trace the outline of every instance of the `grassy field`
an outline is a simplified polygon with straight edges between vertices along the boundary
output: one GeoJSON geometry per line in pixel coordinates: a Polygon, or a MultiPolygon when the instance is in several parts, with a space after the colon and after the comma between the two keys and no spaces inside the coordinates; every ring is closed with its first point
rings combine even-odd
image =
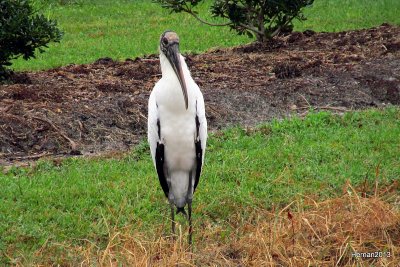
{"type": "MultiPolygon", "coordinates": [[[[202,52],[212,48],[233,46],[254,41],[244,36],[238,36],[227,28],[205,26],[187,14],[171,14],[156,4],[148,0],[137,0],[133,1],[123,0],[110,1],[102,0],[91,1],[87,0],[75,1],[35,0],[37,6],[47,17],[58,20],[60,28],[66,33],[60,44],[51,44],[46,53],[38,54],[35,60],[25,61],[21,59],[15,60],[13,67],[17,70],[35,70],[46,69],[69,64],[91,63],[99,58],[108,57],[119,60],[157,53],[158,40],[161,33],[167,29],[173,29],[181,35],[181,48],[183,52],[202,52]],[[75,4],[60,5],[59,2],[71,2],[75,4]]],[[[312,29],[316,31],[338,31],[372,27],[386,22],[400,25],[400,2],[396,0],[384,0],[380,1],[370,0],[365,1],[361,0],[348,1],[344,0],[315,0],[314,5],[306,10],[307,21],[303,23],[295,22],[295,30],[302,31],[306,29],[312,29]]],[[[200,15],[205,19],[217,22],[207,11],[211,1],[207,1],[199,6],[200,15]]]]}
{"type": "MultiPolygon", "coordinates": [[[[272,122],[252,129],[233,128],[210,134],[204,172],[194,201],[194,219],[196,227],[206,224],[225,229],[218,235],[218,241],[223,242],[234,228],[226,222],[233,214],[240,214],[243,223],[254,211],[274,208],[281,209],[294,199],[303,200],[309,197],[321,200],[340,195],[347,180],[355,187],[366,183],[372,185],[377,181],[381,187],[400,178],[399,140],[400,132],[400,108],[347,113],[343,117],[324,112],[309,114],[305,119],[295,118],[272,122]]],[[[41,161],[32,168],[12,168],[5,173],[0,173],[0,260],[0,265],[8,263],[22,263],[28,265],[40,262],[81,263],[84,251],[68,254],[68,248],[89,243],[99,250],[106,248],[110,239],[110,229],[124,229],[127,225],[152,240],[164,224],[165,233],[169,233],[168,206],[158,182],[149,154],[147,146],[144,142],[129,154],[109,159],[94,159],[72,158],[61,162],[41,161]],[[44,250],[51,254],[43,258],[38,257],[44,250]]]]}
{"type": "MultiPolygon", "coordinates": [[[[384,187],[400,179],[400,132],[400,108],[391,107],[383,110],[370,110],[359,112],[350,112],[340,116],[324,112],[310,114],[303,119],[295,117],[281,121],[273,121],[253,129],[232,128],[210,134],[204,171],[194,202],[194,219],[196,232],[194,237],[197,248],[206,244],[208,230],[217,234],[210,238],[218,244],[229,244],[232,236],[244,236],[249,227],[259,237],[258,222],[270,223],[279,220],[267,216],[268,212],[282,209],[290,203],[305,203],[307,198],[322,201],[346,194],[353,195],[361,208],[362,201],[346,184],[364,191],[366,185],[384,187]]],[[[150,158],[147,143],[143,142],[130,153],[109,158],[71,158],[60,161],[42,160],[30,168],[13,167],[0,172],[0,265],[48,265],[55,264],[78,265],[86,259],[94,258],[92,266],[111,265],[104,262],[106,253],[117,247],[113,241],[117,235],[120,241],[125,238],[135,242],[151,259],[164,256],[148,249],[150,241],[169,233],[169,209],[160,187],[150,158]]],[[[245,37],[235,35],[226,28],[205,27],[187,14],[171,14],[147,0],[124,1],[78,0],[71,4],[54,4],[55,0],[35,0],[36,5],[49,17],[57,19],[65,35],[61,43],[51,45],[47,52],[30,61],[16,60],[13,66],[16,70],[38,70],[71,64],[90,63],[101,57],[110,57],[120,60],[157,52],[158,37],[166,29],[174,29],[181,35],[183,52],[201,52],[211,48],[233,46],[253,41],[245,37]]],[[[315,0],[314,6],[306,10],[307,22],[295,24],[296,30],[335,31],[372,27],[387,22],[400,25],[400,2],[396,0],[373,1],[315,0]]],[[[200,5],[201,16],[210,19],[206,12],[210,2],[200,5]]],[[[132,254],[133,248],[123,246],[126,255],[132,254]]],[[[296,206],[292,212],[303,212],[304,207],[296,206]]],[[[166,255],[175,249],[166,245],[166,255]]],[[[368,189],[365,193],[370,197],[375,192],[368,189]]],[[[245,238],[244,243],[250,244],[254,241],[245,238]]],[[[399,206],[391,199],[397,210],[397,218],[399,206]]],[[[342,206],[341,211],[346,211],[349,206],[342,206]]],[[[398,195],[399,188],[391,187],[398,195]]],[[[367,206],[370,211],[376,206],[367,206]]],[[[155,242],[155,246],[163,245],[155,242]]]]}

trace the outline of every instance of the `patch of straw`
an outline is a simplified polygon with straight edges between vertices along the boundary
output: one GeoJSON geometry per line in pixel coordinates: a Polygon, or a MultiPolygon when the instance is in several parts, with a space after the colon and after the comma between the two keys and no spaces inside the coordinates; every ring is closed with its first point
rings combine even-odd
{"type": "MultiPolygon", "coordinates": [[[[80,259],[81,266],[311,266],[400,266],[400,212],[397,206],[384,201],[379,194],[371,194],[373,197],[361,197],[349,183],[343,196],[318,202],[308,196],[291,203],[281,210],[255,210],[244,222],[239,211],[228,219],[225,225],[207,223],[195,226],[194,244],[192,250],[187,243],[187,226],[178,227],[178,234],[175,240],[162,234],[165,231],[161,225],[152,239],[130,226],[121,229],[109,228],[109,241],[107,246],[101,250],[94,242],[86,242],[81,246],[64,246],[75,259],[80,259]],[[353,256],[357,252],[375,252],[390,253],[390,257],[366,258],[353,256]],[[228,236],[223,237],[228,224],[233,228],[228,236]],[[289,216],[285,211],[291,207],[289,216]]],[[[38,251],[42,256],[43,262],[36,262],[43,265],[52,264],[48,257],[45,261],[47,244],[38,251]]],[[[76,265],[66,258],[62,265],[76,265]]]]}

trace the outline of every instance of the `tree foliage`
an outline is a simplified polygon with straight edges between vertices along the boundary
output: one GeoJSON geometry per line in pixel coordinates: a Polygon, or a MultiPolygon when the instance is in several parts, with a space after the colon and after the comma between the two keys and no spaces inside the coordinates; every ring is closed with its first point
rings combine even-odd
{"type": "Polygon", "coordinates": [[[15,59],[21,56],[26,60],[34,58],[36,49],[40,52],[44,52],[44,48],[48,47],[48,43],[53,42],[60,42],[63,33],[57,28],[56,22],[48,19],[42,15],[35,12],[29,2],[25,0],[0,0],[0,81],[7,78],[10,72],[5,68],[11,65],[11,60],[15,59]]]}
{"type": "Polygon", "coordinates": [[[154,0],[172,12],[185,12],[190,14],[203,23],[213,26],[227,26],[241,34],[246,34],[252,37],[255,35],[258,41],[265,42],[269,40],[282,31],[290,31],[294,28],[292,23],[293,19],[304,20],[306,19],[303,13],[303,8],[312,4],[314,0],[214,0],[212,5],[210,11],[214,17],[226,18],[229,22],[222,24],[216,24],[208,22],[199,17],[195,7],[204,0],[154,0]]]}

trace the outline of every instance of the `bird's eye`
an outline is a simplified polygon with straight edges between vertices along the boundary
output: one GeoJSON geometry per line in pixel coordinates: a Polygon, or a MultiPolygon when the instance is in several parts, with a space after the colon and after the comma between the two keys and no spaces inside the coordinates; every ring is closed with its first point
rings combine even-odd
{"type": "Polygon", "coordinates": [[[162,40],[163,44],[166,45],[168,44],[168,39],[165,37],[163,37],[162,40]]]}

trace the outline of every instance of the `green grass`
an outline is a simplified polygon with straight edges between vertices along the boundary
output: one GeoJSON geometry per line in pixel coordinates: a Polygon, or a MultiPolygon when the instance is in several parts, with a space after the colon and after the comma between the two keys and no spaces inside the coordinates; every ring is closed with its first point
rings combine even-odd
{"type": "MultiPolygon", "coordinates": [[[[343,186],[348,179],[355,186],[366,181],[371,184],[377,179],[381,185],[400,178],[400,122],[400,108],[388,108],[384,110],[371,110],[360,112],[352,112],[339,116],[324,112],[308,115],[304,120],[296,118],[270,122],[251,131],[236,127],[210,135],[204,170],[194,201],[194,219],[197,225],[206,221],[222,225],[231,213],[241,212],[243,219],[256,208],[282,207],[292,200],[306,195],[321,199],[341,194],[343,186]],[[380,172],[376,178],[377,167],[380,172]]],[[[109,228],[121,228],[131,224],[151,238],[152,234],[161,224],[166,223],[169,215],[168,206],[158,182],[149,154],[147,145],[143,142],[130,154],[120,159],[95,159],[75,158],[67,159],[58,165],[48,161],[42,161],[32,168],[13,168],[5,174],[0,174],[0,252],[6,252],[10,258],[23,257],[27,263],[34,258],[33,252],[46,243],[47,248],[54,247],[53,258],[57,263],[60,244],[85,244],[84,238],[103,248],[107,244],[109,228]]],[[[0,253],[0,265],[12,262],[0,253]]]]}
{"type": "Polygon", "coordinates": [[[379,1],[369,0],[314,0],[314,4],[312,8],[306,9],[305,14],[308,20],[300,24],[301,23],[296,24],[298,30],[312,29],[319,32],[323,31],[330,32],[335,32],[347,30],[367,28],[380,25],[385,22],[393,24],[400,25],[400,2],[395,0],[383,0],[379,1]]]}
{"type": "MultiPolygon", "coordinates": [[[[36,59],[25,61],[21,59],[15,60],[13,66],[17,70],[35,70],[46,69],[73,63],[77,64],[90,63],[101,57],[111,57],[118,60],[157,53],[158,40],[161,33],[167,29],[172,29],[178,32],[181,38],[181,48],[183,52],[202,52],[211,48],[235,46],[253,41],[244,36],[239,36],[225,27],[212,27],[201,24],[188,14],[171,14],[149,0],[137,0],[133,1],[123,0],[110,1],[102,0],[91,1],[83,0],[74,4],[60,5],[56,4],[38,5],[47,16],[58,21],[61,29],[66,33],[60,44],[51,44],[46,53],[38,54],[36,59]]],[[[315,0],[313,7],[306,9],[308,19],[305,23],[295,22],[295,29],[301,31],[307,29],[312,29],[316,31],[339,31],[351,29],[366,28],[379,25],[384,22],[400,24],[400,2],[396,0],[384,0],[380,1],[370,0],[315,0]]],[[[199,6],[200,15],[207,20],[213,20],[207,10],[211,2],[207,1],[199,6]]],[[[35,0],[39,3],[46,0],[35,0]]],[[[56,1],[46,1],[51,3],[56,1]]]]}

